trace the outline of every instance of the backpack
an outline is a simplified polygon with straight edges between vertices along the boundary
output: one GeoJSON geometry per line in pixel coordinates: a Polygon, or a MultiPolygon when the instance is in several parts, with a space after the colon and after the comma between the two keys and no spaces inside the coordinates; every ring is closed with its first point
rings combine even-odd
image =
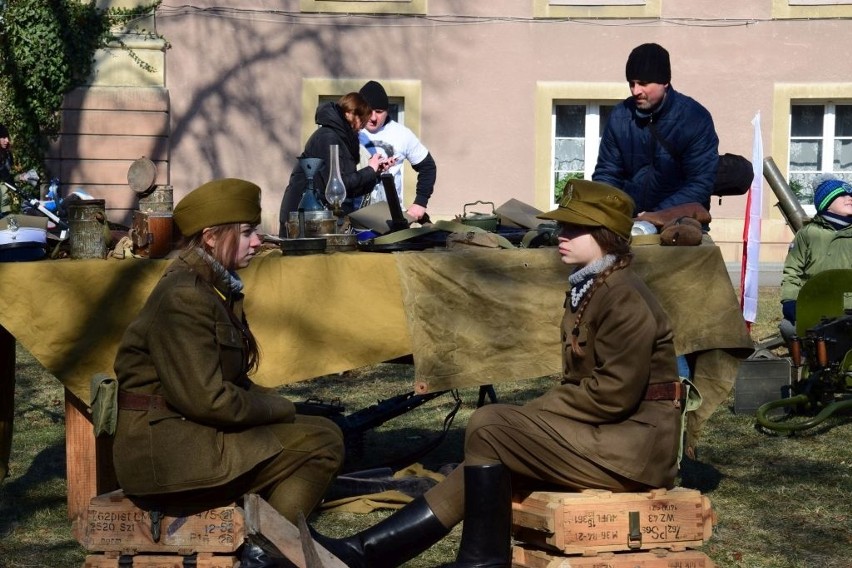
{"type": "Polygon", "coordinates": [[[721,197],[725,196],[744,195],[750,188],[754,178],[753,165],[746,157],[734,154],[726,153],[719,156],[719,160],[716,178],[712,194],[721,197]]]}

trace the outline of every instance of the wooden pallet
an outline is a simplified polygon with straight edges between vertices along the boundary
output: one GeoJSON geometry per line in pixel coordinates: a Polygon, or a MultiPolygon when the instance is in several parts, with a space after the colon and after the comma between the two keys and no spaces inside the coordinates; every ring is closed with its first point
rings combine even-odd
{"type": "Polygon", "coordinates": [[[602,552],[633,551],[655,549],[683,550],[704,544],[712,534],[715,518],[708,499],[695,490],[678,488],[671,490],[659,489],[644,493],[616,493],[592,490],[577,493],[537,492],[516,496],[513,505],[513,533],[517,540],[544,548],[549,548],[567,554],[594,554],[602,552]]]}
{"type": "Polygon", "coordinates": [[[606,552],[591,556],[562,556],[557,553],[531,548],[523,545],[513,547],[512,568],[714,568],[715,564],[702,552],[691,550],[677,552],[663,549],[643,552],[606,552]]]}

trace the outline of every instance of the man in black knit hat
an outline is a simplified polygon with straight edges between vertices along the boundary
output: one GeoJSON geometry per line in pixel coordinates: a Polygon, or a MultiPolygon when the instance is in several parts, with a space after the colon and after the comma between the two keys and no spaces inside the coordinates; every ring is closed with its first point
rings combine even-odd
{"type": "Polygon", "coordinates": [[[669,53],[657,43],[647,43],[638,46],[631,52],[626,65],[626,77],[632,95],[614,108],[602,136],[597,164],[592,179],[623,189],[636,203],[635,214],[661,210],[688,203],[698,203],[708,209],[718,166],[718,139],[710,113],[698,102],[674,90],[672,86],[669,53]]]}
{"type": "MultiPolygon", "coordinates": [[[[359,142],[371,154],[380,154],[383,162],[388,164],[388,170],[393,176],[399,199],[402,204],[402,171],[404,160],[408,160],[417,174],[416,192],[413,202],[406,210],[406,214],[416,221],[422,219],[425,214],[428,201],[433,192],[437,173],[436,164],[430,152],[411,130],[388,117],[389,99],[384,87],[376,81],[369,81],[358,91],[372,108],[372,115],[359,133],[359,142]]],[[[366,202],[386,201],[382,184],[377,184],[376,188],[365,198],[366,202]]]]}

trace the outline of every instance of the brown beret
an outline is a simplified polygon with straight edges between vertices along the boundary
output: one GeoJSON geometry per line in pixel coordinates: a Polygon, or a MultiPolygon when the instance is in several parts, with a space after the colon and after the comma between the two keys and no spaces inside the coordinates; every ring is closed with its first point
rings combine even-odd
{"type": "Polygon", "coordinates": [[[555,220],[562,223],[587,226],[603,226],[629,240],[633,224],[634,201],[626,193],[607,184],[585,180],[571,180],[566,184],[562,198],[557,209],[537,216],[538,218],[555,220]]]}
{"type": "Polygon", "coordinates": [[[189,237],[209,227],[231,223],[249,223],[253,225],[259,224],[261,219],[260,188],[252,182],[234,178],[226,178],[210,181],[200,186],[189,193],[174,207],[173,220],[184,236],[189,237]]]}

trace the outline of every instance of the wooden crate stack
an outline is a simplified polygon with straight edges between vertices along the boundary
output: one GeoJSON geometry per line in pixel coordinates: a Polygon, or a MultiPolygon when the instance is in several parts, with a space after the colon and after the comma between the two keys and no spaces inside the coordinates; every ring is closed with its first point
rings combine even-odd
{"type": "Polygon", "coordinates": [[[168,511],[157,520],[157,514],[138,507],[119,490],[93,498],[84,517],[74,522],[73,531],[76,539],[90,552],[85,559],[84,568],[116,568],[121,567],[146,568],[182,568],[187,561],[198,568],[235,568],[239,566],[239,559],[236,552],[246,537],[246,525],[243,510],[235,504],[203,510],[187,508],[181,511],[168,511]]]}
{"type": "Polygon", "coordinates": [[[518,542],[513,548],[513,568],[711,568],[715,565],[704,553],[692,549],[706,543],[711,537],[716,520],[708,498],[695,490],[676,488],[672,490],[659,489],[644,493],[616,493],[592,490],[577,493],[535,492],[515,496],[513,507],[513,536],[518,542]]]}

